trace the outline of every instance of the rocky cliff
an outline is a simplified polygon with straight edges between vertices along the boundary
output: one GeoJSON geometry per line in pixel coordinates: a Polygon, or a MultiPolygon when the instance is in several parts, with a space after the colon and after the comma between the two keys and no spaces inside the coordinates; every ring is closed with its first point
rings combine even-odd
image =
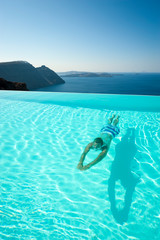
{"type": "Polygon", "coordinates": [[[21,83],[8,81],[2,78],[0,78],[0,90],[17,90],[28,91],[27,87],[25,83],[21,83]]]}
{"type": "MultiPolygon", "coordinates": [[[[46,77],[48,76],[48,72],[45,76],[45,72],[47,72],[43,70],[43,75],[40,67],[40,69],[37,69],[29,63],[28,62],[20,61],[16,61],[14,62],[10,62],[0,63],[0,77],[6,79],[6,80],[11,82],[26,83],[28,89],[30,90],[34,90],[40,88],[46,87],[51,85],[64,83],[64,80],[61,78],[55,73],[55,75],[54,79],[50,77],[46,77]]],[[[52,70],[51,70],[47,68],[49,73],[49,70],[52,72],[52,70]]]]}
{"type": "Polygon", "coordinates": [[[45,81],[48,81],[50,85],[56,84],[65,83],[65,81],[55,73],[55,72],[44,65],[43,65],[40,67],[36,68],[41,75],[47,80],[45,81]]]}

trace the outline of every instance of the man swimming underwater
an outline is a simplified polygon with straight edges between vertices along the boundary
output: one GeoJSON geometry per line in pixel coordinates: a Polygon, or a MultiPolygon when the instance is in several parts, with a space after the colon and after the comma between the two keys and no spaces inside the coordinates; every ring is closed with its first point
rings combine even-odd
{"type": "Polygon", "coordinates": [[[112,139],[119,134],[120,130],[118,126],[116,125],[120,122],[119,121],[120,116],[117,116],[116,119],[114,114],[109,120],[108,118],[108,124],[101,129],[100,132],[100,137],[95,138],[94,141],[88,144],[85,149],[81,156],[80,160],[77,166],[78,169],[82,171],[86,170],[90,168],[99,162],[106,156],[110,146],[112,139]],[[83,163],[87,154],[91,149],[94,150],[101,150],[101,152],[97,157],[97,158],[88,164],[87,165],[83,165],[83,163]],[[114,122],[113,120],[114,118],[114,122]],[[113,125],[112,123],[113,121],[113,125]]]}

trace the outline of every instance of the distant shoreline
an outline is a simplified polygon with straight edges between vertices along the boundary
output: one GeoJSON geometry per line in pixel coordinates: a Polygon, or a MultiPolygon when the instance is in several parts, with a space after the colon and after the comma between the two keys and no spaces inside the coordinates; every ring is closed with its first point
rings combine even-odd
{"type": "Polygon", "coordinates": [[[104,72],[83,72],[73,71],[70,71],[66,72],[57,72],[58,75],[63,78],[64,77],[111,77],[120,76],[129,75],[127,74],[132,75],[142,75],[146,74],[147,75],[156,74],[160,74],[159,72],[153,72],[155,73],[149,72],[128,72],[130,73],[125,72],[121,73],[119,72],[115,73],[111,72],[112,73],[104,72]]]}
{"type": "Polygon", "coordinates": [[[110,77],[117,76],[121,76],[124,74],[116,74],[102,73],[76,73],[78,74],[74,74],[60,75],[63,77],[110,77]]]}

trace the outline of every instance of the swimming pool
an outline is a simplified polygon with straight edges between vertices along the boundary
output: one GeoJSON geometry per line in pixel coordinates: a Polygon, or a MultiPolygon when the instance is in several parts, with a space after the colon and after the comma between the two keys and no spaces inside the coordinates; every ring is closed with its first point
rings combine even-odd
{"type": "MultiPolygon", "coordinates": [[[[92,94],[81,94],[59,93],[5,91],[0,91],[0,136],[1,140],[0,161],[0,238],[5,239],[61,239],[65,240],[76,239],[104,240],[108,239],[115,240],[138,239],[142,240],[155,239],[160,239],[160,206],[159,202],[160,194],[160,159],[159,155],[160,143],[160,97],[92,94]],[[99,135],[99,131],[113,113],[120,114],[120,134],[113,140],[107,155],[101,162],[86,171],[79,171],[76,167],[86,145],[99,135]],[[108,188],[109,181],[112,171],[112,162],[118,157],[123,165],[119,165],[118,172],[124,167],[122,160],[127,157],[133,159],[133,174],[141,177],[134,190],[127,220],[122,222],[123,213],[119,211],[124,205],[125,190],[117,180],[115,188],[117,213],[111,211],[112,195],[109,199],[108,188]],[[130,131],[136,133],[131,136],[127,135],[130,131]],[[136,149],[132,155],[132,149],[136,149]]],[[[90,151],[86,158],[85,164],[91,161],[97,156],[97,151],[90,151]]]]}

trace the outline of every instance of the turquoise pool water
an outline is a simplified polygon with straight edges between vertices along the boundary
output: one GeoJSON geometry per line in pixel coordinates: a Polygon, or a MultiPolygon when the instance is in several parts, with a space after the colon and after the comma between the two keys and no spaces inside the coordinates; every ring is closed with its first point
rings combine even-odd
{"type": "MultiPolygon", "coordinates": [[[[0,183],[0,239],[50,239],[105,240],[119,240],[134,239],[147,240],[160,239],[160,206],[159,202],[160,194],[160,97],[116,95],[58,93],[1,91],[0,96],[0,183]],[[121,132],[112,142],[108,155],[99,163],[86,171],[79,171],[76,167],[82,153],[86,145],[99,135],[99,131],[113,113],[121,115],[119,125],[121,132]],[[112,196],[108,192],[108,181],[112,173],[112,162],[119,158],[118,173],[124,170],[124,158],[127,163],[127,158],[132,160],[132,173],[135,177],[140,179],[135,188],[132,193],[131,205],[126,213],[120,211],[124,206],[125,190],[118,179],[115,186],[117,213],[111,209],[112,196]]],[[[99,152],[91,151],[86,158],[85,164],[92,161],[99,152]]]]}

